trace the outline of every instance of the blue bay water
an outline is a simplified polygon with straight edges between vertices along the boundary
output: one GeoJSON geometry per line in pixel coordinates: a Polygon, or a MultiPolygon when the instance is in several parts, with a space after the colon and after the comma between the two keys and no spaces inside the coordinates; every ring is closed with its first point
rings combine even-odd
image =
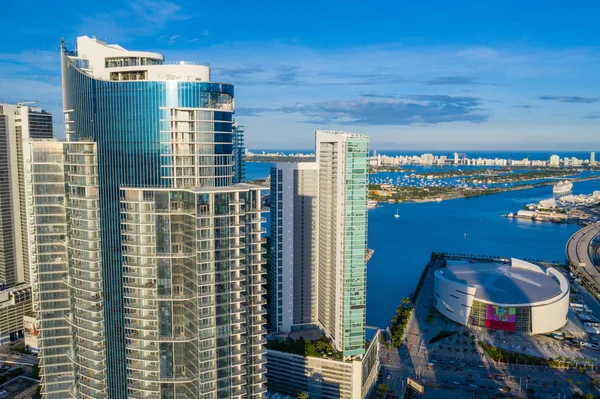
{"type": "MultiPolygon", "coordinates": [[[[552,187],[539,187],[531,189],[470,198],[455,199],[441,202],[386,204],[382,207],[369,210],[368,246],[376,251],[368,265],[367,280],[367,324],[381,327],[387,326],[401,298],[412,292],[432,251],[559,261],[565,261],[565,246],[568,239],[579,227],[574,225],[557,224],[502,218],[502,214],[521,209],[527,204],[552,197],[552,187]],[[397,209],[400,214],[399,220],[392,217],[397,209]]],[[[574,183],[573,194],[587,194],[600,189],[600,181],[574,183]]]]}
{"type": "MultiPolygon", "coordinates": [[[[552,187],[547,186],[480,197],[449,200],[441,202],[386,204],[379,208],[369,210],[368,246],[376,251],[368,265],[367,278],[367,324],[380,327],[387,326],[400,300],[412,292],[432,251],[559,261],[565,261],[565,246],[568,239],[579,227],[574,225],[565,225],[501,218],[502,214],[519,210],[528,204],[552,197],[552,187]],[[399,220],[392,217],[397,209],[400,214],[399,220]]],[[[246,179],[255,179],[268,177],[271,163],[246,163],[246,179]]],[[[587,194],[600,189],[600,180],[574,183],[573,194],[587,194]]]]}

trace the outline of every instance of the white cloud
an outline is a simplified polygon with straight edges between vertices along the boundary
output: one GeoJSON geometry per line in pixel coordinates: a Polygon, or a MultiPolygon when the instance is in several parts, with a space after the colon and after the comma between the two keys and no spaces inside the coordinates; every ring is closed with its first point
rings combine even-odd
{"type": "Polygon", "coordinates": [[[182,6],[175,2],[166,0],[127,0],[122,8],[83,17],[78,29],[77,35],[97,36],[102,39],[107,39],[112,42],[125,42],[138,37],[151,36],[166,29],[171,23],[188,19],[192,17],[188,12],[183,12],[182,6]]]}

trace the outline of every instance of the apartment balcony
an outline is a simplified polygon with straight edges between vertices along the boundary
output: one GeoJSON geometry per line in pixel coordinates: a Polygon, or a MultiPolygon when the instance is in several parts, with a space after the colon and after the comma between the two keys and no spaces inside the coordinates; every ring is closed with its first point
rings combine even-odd
{"type": "Polygon", "coordinates": [[[142,353],[147,353],[150,351],[137,351],[128,344],[125,349],[129,351],[126,355],[126,358],[129,360],[143,361],[150,362],[158,362],[159,360],[158,354],[158,350],[153,351],[153,355],[144,354],[142,353]]]}
{"type": "Polygon", "coordinates": [[[158,347],[156,343],[150,344],[141,344],[143,343],[135,344],[131,343],[126,345],[127,350],[131,351],[132,356],[138,356],[142,357],[147,356],[158,356],[158,347]],[[153,355],[146,355],[149,351],[153,355]],[[139,352],[144,352],[144,354],[139,354],[139,352]],[[135,353],[138,355],[133,355],[135,353]]]}
{"type": "Polygon", "coordinates": [[[252,353],[248,355],[249,361],[250,363],[255,364],[265,364],[266,362],[266,357],[263,355],[266,355],[267,351],[266,347],[264,346],[253,346],[251,352],[252,353]]]}
{"type": "Polygon", "coordinates": [[[256,385],[253,384],[248,387],[249,392],[251,395],[260,397],[263,395],[267,392],[267,388],[261,383],[257,383],[256,385]]]}
{"type": "MultiPolygon", "coordinates": [[[[161,396],[160,392],[151,392],[142,390],[140,391],[131,390],[131,392],[128,392],[127,397],[129,399],[159,399],[162,397],[161,396]]],[[[191,398],[189,399],[193,399],[195,398],[191,398]]]]}
{"type": "Polygon", "coordinates": [[[267,341],[265,337],[258,335],[260,336],[254,336],[249,339],[250,343],[248,344],[251,346],[261,346],[266,345],[267,341]]]}
{"type": "Polygon", "coordinates": [[[160,379],[158,371],[150,373],[136,372],[128,372],[127,375],[128,385],[129,387],[129,381],[148,382],[146,383],[158,384],[160,379]]]}
{"type": "Polygon", "coordinates": [[[170,378],[166,377],[160,377],[158,372],[149,373],[137,372],[128,372],[127,375],[128,382],[130,381],[128,380],[144,382],[161,383],[190,383],[198,380],[198,375],[184,375],[170,378]]]}
{"type": "Polygon", "coordinates": [[[137,322],[131,320],[126,318],[125,323],[125,328],[137,330],[150,331],[154,331],[158,332],[158,324],[149,324],[137,322]]]}
{"type": "Polygon", "coordinates": [[[93,334],[87,333],[84,331],[77,331],[75,336],[80,345],[82,341],[86,341],[90,344],[87,344],[88,346],[93,347],[97,345],[104,345],[104,341],[105,341],[103,333],[99,334],[93,334]]]}
{"type": "Polygon", "coordinates": [[[157,289],[149,289],[145,290],[145,289],[136,290],[130,287],[124,286],[125,290],[124,291],[123,298],[128,299],[130,303],[127,306],[133,302],[140,302],[145,300],[149,301],[154,300],[161,298],[157,294],[157,289]]]}
{"type": "MultiPolygon", "coordinates": [[[[77,285],[87,285],[85,284],[101,285],[102,283],[102,277],[98,275],[99,276],[94,276],[93,273],[84,273],[76,271],[75,274],[70,275],[76,286],[77,285]]],[[[100,273],[100,271],[97,272],[100,273]]]]}
{"type": "MultiPolygon", "coordinates": [[[[102,268],[101,270],[100,262],[92,262],[85,260],[81,260],[78,262],[73,262],[71,266],[70,266],[73,271],[81,273],[102,273],[102,268]]],[[[101,276],[97,280],[102,281],[101,276]]]]}
{"type": "Polygon", "coordinates": [[[261,306],[260,308],[251,312],[253,316],[256,316],[265,315],[267,312],[265,308],[261,306]]]}
{"type": "MultiPolygon", "coordinates": [[[[84,385],[78,384],[77,391],[73,387],[69,388],[69,392],[73,399],[107,399],[108,397],[107,393],[103,391],[97,391],[84,385]]],[[[104,390],[107,388],[105,386],[104,390]]]]}
{"type": "Polygon", "coordinates": [[[98,341],[99,342],[94,342],[90,340],[82,339],[77,339],[81,336],[75,334],[76,340],[76,346],[92,352],[100,353],[105,351],[104,340],[98,341]]]}
{"type": "Polygon", "coordinates": [[[241,387],[234,387],[233,389],[232,387],[229,393],[231,396],[231,398],[245,396],[246,393],[246,389],[241,387]]]}
{"type": "Polygon", "coordinates": [[[91,378],[80,376],[78,381],[80,385],[88,388],[93,391],[93,390],[103,392],[106,390],[106,377],[104,377],[104,379],[100,381],[93,378],[91,378]]]}
{"type": "Polygon", "coordinates": [[[127,264],[122,276],[131,278],[150,279],[156,279],[157,277],[155,270],[156,266],[154,265],[139,266],[127,264]],[[153,271],[147,271],[142,269],[150,269],[153,271]]]}
{"type": "Polygon", "coordinates": [[[134,320],[156,321],[158,320],[158,314],[159,313],[155,312],[151,314],[142,314],[139,312],[126,312],[124,316],[125,317],[125,321],[126,323],[130,322],[132,323],[136,322],[134,320]]]}
{"type": "Polygon", "coordinates": [[[75,364],[86,371],[82,372],[86,375],[93,376],[96,378],[106,378],[106,373],[105,375],[106,368],[104,363],[105,359],[97,361],[93,359],[88,359],[78,355],[75,359],[72,354],[68,354],[68,358],[75,364]]]}
{"type": "MultiPolygon", "coordinates": [[[[141,396],[137,396],[145,399],[148,398],[154,398],[161,399],[160,389],[160,385],[155,380],[148,382],[141,381],[137,380],[131,380],[127,379],[127,388],[133,390],[141,392],[136,393],[141,396]]],[[[135,397],[129,394],[128,393],[128,398],[135,397]]]]}
{"type": "Polygon", "coordinates": [[[159,373],[159,361],[157,357],[154,357],[150,360],[143,360],[139,361],[133,360],[129,357],[126,358],[128,359],[127,368],[128,370],[132,370],[135,372],[143,372],[147,373],[150,372],[154,372],[159,373]]]}
{"type": "MultiPolygon", "coordinates": [[[[63,283],[69,287],[87,293],[99,293],[103,291],[101,287],[92,286],[90,283],[82,282],[83,280],[78,279],[72,276],[68,276],[63,279],[63,283]]],[[[99,282],[94,282],[93,285],[99,285],[99,282]]]]}
{"type": "MultiPolygon", "coordinates": [[[[130,339],[135,341],[153,343],[158,341],[158,335],[156,334],[150,334],[146,332],[142,331],[134,330],[130,330],[126,329],[125,336],[130,339]]],[[[141,344],[137,344],[141,346],[143,345],[141,344]]]]}
{"type": "Polygon", "coordinates": [[[91,333],[99,334],[104,332],[103,324],[102,322],[98,323],[90,322],[81,318],[76,318],[71,314],[65,316],[65,320],[72,326],[78,330],[82,330],[91,333]]]}

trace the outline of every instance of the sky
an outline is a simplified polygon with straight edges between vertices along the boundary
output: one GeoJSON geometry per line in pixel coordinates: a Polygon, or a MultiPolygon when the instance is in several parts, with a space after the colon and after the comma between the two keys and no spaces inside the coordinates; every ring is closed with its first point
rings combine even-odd
{"type": "Polygon", "coordinates": [[[129,49],[160,52],[170,61],[186,60],[211,63],[213,81],[235,84],[236,121],[245,126],[247,146],[251,149],[312,149],[315,129],[354,131],[370,136],[373,149],[600,150],[600,2],[595,0],[567,1],[426,0],[420,1],[286,1],[116,0],[91,1],[21,0],[2,3],[0,25],[0,102],[33,101],[55,115],[55,129],[60,136],[62,130],[59,46],[62,36],[70,49],[74,49],[77,35],[95,36],[129,49]]]}

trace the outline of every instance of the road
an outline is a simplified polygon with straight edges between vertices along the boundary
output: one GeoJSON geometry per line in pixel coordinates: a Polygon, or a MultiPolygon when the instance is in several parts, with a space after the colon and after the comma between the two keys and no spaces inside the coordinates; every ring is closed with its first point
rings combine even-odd
{"type": "Polygon", "coordinates": [[[600,272],[598,266],[596,266],[590,254],[591,247],[591,243],[596,236],[600,235],[600,223],[596,223],[585,227],[576,232],[569,240],[567,244],[566,251],[567,257],[571,263],[577,266],[578,270],[582,275],[586,276],[592,281],[595,286],[597,293],[600,293],[600,272]],[[579,264],[585,264],[585,267],[580,267],[579,264]]]}

